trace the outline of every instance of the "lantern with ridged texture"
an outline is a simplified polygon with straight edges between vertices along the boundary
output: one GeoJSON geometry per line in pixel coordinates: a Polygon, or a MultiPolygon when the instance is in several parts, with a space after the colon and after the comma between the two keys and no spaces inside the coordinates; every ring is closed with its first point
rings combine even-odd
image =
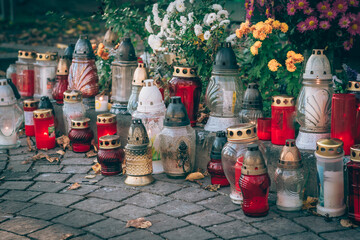
{"type": "Polygon", "coordinates": [[[134,73],[132,84],[132,89],[131,94],[129,98],[128,107],[127,107],[130,114],[132,114],[137,109],[138,105],[139,95],[142,88],[144,84],[144,80],[148,79],[148,76],[146,66],[144,63],[138,63],[138,67],[136,69],[134,73]]]}
{"type": "Polygon", "coordinates": [[[56,73],[57,67],[57,58],[58,56],[56,52],[48,52],[46,53],[37,53],[36,61],[34,64],[34,72],[35,76],[34,81],[34,98],[38,99],[42,96],[47,96],[52,99],[52,91],[55,84],[56,73]]]}
{"type": "Polygon", "coordinates": [[[16,81],[16,85],[21,96],[25,98],[28,97],[32,97],[34,94],[34,65],[36,57],[36,52],[30,51],[24,51],[20,50],[18,53],[18,59],[16,62],[16,72],[17,76],[16,81]]]}
{"type": "Polygon", "coordinates": [[[33,112],[34,117],[35,135],[36,145],[37,149],[51,149],[55,147],[55,130],[54,117],[51,109],[39,109],[34,111],[33,112]]]}
{"type": "Polygon", "coordinates": [[[23,104],[24,112],[25,128],[25,132],[26,136],[35,136],[34,122],[33,115],[33,111],[37,109],[38,109],[39,101],[37,100],[31,99],[27,99],[29,100],[24,100],[23,104]]]}
{"type": "Polygon", "coordinates": [[[242,108],[239,114],[241,124],[242,123],[249,123],[256,124],[258,118],[263,118],[263,113],[262,108],[263,110],[262,98],[260,93],[258,89],[259,86],[255,83],[249,83],[247,88],[244,94],[244,97],[242,101],[242,108]]]}
{"type": "Polygon", "coordinates": [[[81,92],[77,90],[66,90],[64,93],[63,117],[64,118],[65,132],[66,134],[70,131],[71,127],[71,119],[77,119],[75,118],[85,117],[86,111],[82,101],[83,100],[81,92]]]}
{"type": "Polygon", "coordinates": [[[71,143],[72,149],[75,152],[82,153],[87,152],[90,150],[91,146],[91,142],[94,136],[93,132],[90,128],[90,119],[88,118],[80,117],[82,118],[71,119],[71,129],[68,135],[69,138],[71,143]]]}
{"type": "Polygon", "coordinates": [[[360,223],[360,145],[355,145],[351,147],[350,152],[351,150],[350,157],[350,162],[347,163],[348,194],[348,217],[353,221],[358,224],[360,223]]]}
{"type": "Polygon", "coordinates": [[[121,145],[119,136],[115,135],[105,135],[107,136],[103,136],[98,140],[100,141],[100,145],[97,158],[99,163],[101,166],[101,171],[102,175],[108,176],[115,175],[122,173],[122,164],[124,160],[124,152],[121,148],[121,145]]]}
{"type": "Polygon", "coordinates": [[[67,90],[68,86],[69,62],[69,60],[64,57],[60,57],[58,63],[56,74],[56,82],[52,90],[52,94],[54,101],[55,99],[57,104],[63,104],[63,99],[64,95],[63,93],[67,90]]]}

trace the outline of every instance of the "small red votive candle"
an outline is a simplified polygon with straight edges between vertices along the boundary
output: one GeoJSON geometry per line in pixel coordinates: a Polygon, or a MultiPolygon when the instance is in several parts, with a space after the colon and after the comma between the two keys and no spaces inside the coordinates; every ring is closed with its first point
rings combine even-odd
{"type": "Polygon", "coordinates": [[[271,118],[258,118],[257,121],[257,133],[259,140],[267,140],[265,141],[271,140],[271,118]]]}
{"type": "Polygon", "coordinates": [[[101,171],[102,175],[106,175],[107,176],[120,174],[122,171],[122,163],[124,159],[124,151],[120,148],[121,146],[120,141],[120,137],[116,135],[108,135],[100,137],[99,141],[100,145],[98,153],[98,161],[101,166],[101,171]]]}
{"type": "Polygon", "coordinates": [[[55,134],[54,117],[51,109],[38,109],[33,112],[34,120],[35,135],[36,145],[37,149],[51,149],[55,147],[55,134]]]}
{"type": "Polygon", "coordinates": [[[33,111],[38,109],[39,100],[30,99],[28,100],[24,100],[23,104],[24,112],[25,128],[25,132],[26,136],[35,136],[34,122],[33,111]]]}
{"type": "Polygon", "coordinates": [[[71,119],[71,129],[68,135],[74,152],[82,153],[87,152],[90,150],[91,146],[91,142],[94,136],[93,132],[90,128],[90,119],[88,118],[79,118],[75,119],[71,119]]]}
{"type": "Polygon", "coordinates": [[[117,126],[116,115],[114,114],[106,113],[104,114],[99,114],[97,117],[97,137],[98,147],[100,146],[99,143],[99,141],[100,137],[108,135],[115,135],[117,132],[117,126]]]}

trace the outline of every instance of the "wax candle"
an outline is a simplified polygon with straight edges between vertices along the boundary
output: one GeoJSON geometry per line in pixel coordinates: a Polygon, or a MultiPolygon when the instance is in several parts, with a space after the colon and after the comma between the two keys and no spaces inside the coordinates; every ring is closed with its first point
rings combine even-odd
{"type": "Polygon", "coordinates": [[[98,112],[103,112],[108,111],[108,96],[106,95],[97,95],[95,98],[95,111],[98,112]]]}

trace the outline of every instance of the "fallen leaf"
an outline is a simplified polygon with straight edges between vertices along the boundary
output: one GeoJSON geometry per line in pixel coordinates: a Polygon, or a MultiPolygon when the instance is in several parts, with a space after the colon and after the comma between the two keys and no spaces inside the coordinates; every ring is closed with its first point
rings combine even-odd
{"type": "Polygon", "coordinates": [[[70,140],[67,136],[63,135],[63,136],[56,138],[56,141],[59,146],[63,148],[64,151],[67,147],[70,151],[70,140]]]}
{"type": "Polygon", "coordinates": [[[33,156],[32,157],[31,159],[33,160],[33,161],[41,159],[48,157],[49,156],[45,154],[41,152],[33,156]]]}
{"type": "Polygon", "coordinates": [[[92,166],[92,168],[95,173],[96,174],[100,174],[101,172],[101,165],[98,163],[96,163],[96,164],[92,166]]]}
{"type": "Polygon", "coordinates": [[[97,156],[97,153],[94,152],[94,150],[92,150],[86,153],[86,157],[90,158],[93,157],[97,156]]]}
{"type": "Polygon", "coordinates": [[[303,200],[303,205],[302,209],[304,210],[308,210],[314,208],[316,208],[316,205],[318,201],[318,198],[316,198],[308,196],[306,200],[304,202],[303,200]]]}
{"type": "Polygon", "coordinates": [[[55,152],[58,153],[58,154],[63,156],[64,154],[65,156],[65,152],[63,150],[59,150],[55,152]]]}
{"type": "Polygon", "coordinates": [[[210,176],[210,175],[207,170],[202,174],[205,176],[210,176]]]}
{"type": "Polygon", "coordinates": [[[127,221],[126,228],[132,227],[137,228],[141,228],[143,229],[148,228],[153,225],[152,224],[150,221],[148,221],[141,217],[142,218],[139,218],[132,220],[127,221]]]}
{"type": "Polygon", "coordinates": [[[75,190],[81,187],[82,186],[78,183],[77,182],[73,183],[70,187],[69,185],[68,190],[75,190]]]}
{"type": "Polygon", "coordinates": [[[74,234],[68,233],[67,234],[63,234],[60,240],[66,240],[72,237],[74,234]]]}
{"type": "Polygon", "coordinates": [[[94,138],[91,142],[91,143],[93,147],[95,152],[98,152],[97,143],[96,145],[94,138]]]}
{"type": "Polygon", "coordinates": [[[28,151],[31,152],[36,150],[36,149],[33,145],[32,147],[32,143],[30,137],[27,137],[27,141],[28,151]]]}
{"type": "Polygon", "coordinates": [[[85,179],[92,179],[96,177],[96,175],[87,175],[86,174],[85,179]]]}
{"type": "Polygon", "coordinates": [[[213,185],[207,185],[204,189],[212,192],[216,192],[220,187],[220,184],[215,184],[213,185]]]}
{"type": "Polygon", "coordinates": [[[341,219],[340,222],[341,226],[348,228],[354,228],[358,227],[358,226],[354,224],[348,219],[341,219]]]}
{"type": "Polygon", "coordinates": [[[51,163],[55,161],[57,161],[58,163],[59,159],[58,157],[51,157],[47,155],[46,159],[51,163]]]}
{"type": "Polygon", "coordinates": [[[1,178],[0,176],[0,181],[4,179],[5,177],[6,176],[2,176],[1,178]]]}
{"type": "Polygon", "coordinates": [[[23,165],[31,163],[30,162],[29,158],[28,160],[22,161],[21,164],[23,165]]]}
{"type": "Polygon", "coordinates": [[[203,179],[204,177],[204,175],[200,172],[193,172],[195,173],[190,173],[186,178],[185,180],[191,181],[200,180],[198,179],[203,179]]]}

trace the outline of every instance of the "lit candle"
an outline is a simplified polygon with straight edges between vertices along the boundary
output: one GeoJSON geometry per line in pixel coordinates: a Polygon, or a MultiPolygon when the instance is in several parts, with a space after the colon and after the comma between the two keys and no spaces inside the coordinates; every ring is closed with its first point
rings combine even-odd
{"type": "Polygon", "coordinates": [[[106,95],[97,95],[95,98],[95,108],[96,112],[104,112],[108,110],[108,96],[106,95]]]}

